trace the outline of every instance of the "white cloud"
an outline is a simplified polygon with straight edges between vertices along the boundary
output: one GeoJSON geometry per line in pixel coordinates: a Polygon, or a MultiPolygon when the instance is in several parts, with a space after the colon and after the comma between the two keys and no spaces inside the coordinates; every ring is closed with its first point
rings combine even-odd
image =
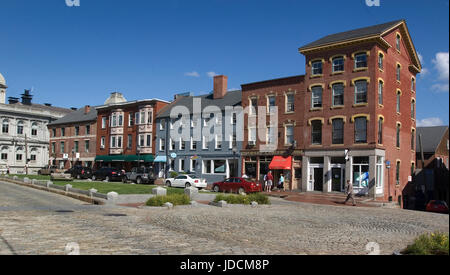
{"type": "Polygon", "coordinates": [[[449,92],[449,83],[436,83],[438,84],[434,84],[431,88],[434,92],[449,92]]]}
{"type": "Polygon", "coordinates": [[[432,60],[439,74],[439,80],[447,81],[448,83],[449,79],[449,52],[440,52],[436,54],[436,58],[432,60]]]}
{"type": "Polygon", "coordinates": [[[194,77],[200,77],[200,74],[198,72],[194,71],[193,72],[189,72],[185,73],[185,76],[194,77]]]}
{"type": "Polygon", "coordinates": [[[418,57],[422,65],[426,64],[425,63],[423,57],[420,53],[418,53],[418,57]]]}
{"type": "Polygon", "coordinates": [[[422,70],[420,74],[420,77],[426,77],[424,76],[428,75],[429,71],[430,70],[426,68],[422,68],[422,70]]]}
{"type": "Polygon", "coordinates": [[[219,75],[217,74],[216,73],[211,71],[212,72],[208,72],[206,73],[208,77],[213,78],[213,77],[219,75]]]}
{"type": "Polygon", "coordinates": [[[432,118],[427,118],[420,120],[417,121],[417,127],[425,127],[440,126],[444,124],[442,120],[440,118],[436,117],[430,117],[432,118]]]}

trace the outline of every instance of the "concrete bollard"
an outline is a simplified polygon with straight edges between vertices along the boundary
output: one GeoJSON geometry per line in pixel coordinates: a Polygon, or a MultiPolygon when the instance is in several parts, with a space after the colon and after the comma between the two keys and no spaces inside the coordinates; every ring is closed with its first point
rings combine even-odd
{"type": "Polygon", "coordinates": [[[49,188],[51,187],[49,186],[53,184],[53,182],[51,181],[47,181],[46,183],[46,187],[49,188]]]}
{"type": "Polygon", "coordinates": [[[13,176],[13,180],[17,180],[19,178],[17,176],[13,176]]]}
{"type": "Polygon", "coordinates": [[[252,207],[254,208],[258,206],[258,203],[256,201],[252,201],[251,204],[252,207]]]}
{"type": "Polygon", "coordinates": [[[108,193],[107,194],[107,200],[110,200],[114,202],[115,201],[118,199],[118,193],[116,192],[110,192],[108,193]]]}
{"type": "Polygon", "coordinates": [[[191,200],[198,195],[198,189],[194,187],[190,186],[190,187],[184,189],[185,196],[186,194],[191,200]]]}
{"type": "Polygon", "coordinates": [[[198,203],[195,201],[191,201],[190,204],[192,207],[198,207],[198,203]]]}
{"type": "Polygon", "coordinates": [[[36,185],[36,184],[38,181],[36,179],[32,179],[31,182],[32,185],[36,185]]]}
{"type": "Polygon", "coordinates": [[[152,194],[158,196],[166,196],[167,194],[167,189],[161,187],[157,187],[152,189],[152,194]]]}
{"type": "Polygon", "coordinates": [[[28,177],[24,177],[26,178],[23,178],[23,182],[26,183],[30,183],[30,179],[28,177]]]}
{"type": "Polygon", "coordinates": [[[163,204],[163,206],[168,208],[169,209],[173,209],[173,204],[169,202],[165,202],[167,203],[163,204]]]}
{"type": "Polygon", "coordinates": [[[66,185],[65,186],[65,192],[69,192],[69,189],[73,187],[72,185],[68,184],[66,185]]]}
{"type": "Polygon", "coordinates": [[[93,188],[89,190],[89,196],[92,197],[93,197],[93,194],[98,192],[98,190],[97,190],[93,188]]]}
{"type": "Polygon", "coordinates": [[[228,205],[226,201],[222,200],[220,201],[219,201],[217,206],[219,207],[223,207],[221,208],[226,207],[228,206],[228,205]]]}

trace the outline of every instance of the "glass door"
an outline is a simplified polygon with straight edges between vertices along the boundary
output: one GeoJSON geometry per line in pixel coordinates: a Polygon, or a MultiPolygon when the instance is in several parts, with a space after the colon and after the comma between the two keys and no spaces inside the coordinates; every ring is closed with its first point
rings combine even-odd
{"type": "Polygon", "coordinates": [[[343,175],[346,173],[343,173],[343,169],[341,168],[332,168],[332,191],[337,192],[342,192],[343,188],[343,175]]]}

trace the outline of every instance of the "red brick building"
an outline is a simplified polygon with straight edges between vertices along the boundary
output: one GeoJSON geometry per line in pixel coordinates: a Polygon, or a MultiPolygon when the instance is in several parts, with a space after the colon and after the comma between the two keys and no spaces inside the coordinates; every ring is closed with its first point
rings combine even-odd
{"type": "Polygon", "coordinates": [[[96,154],[97,111],[96,111],[95,107],[85,106],[49,124],[48,125],[50,140],[49,159],[51,164],[57,166],[61,169],[68,169],[76,165],[81,165],[87,167],[92,167],[96,154]]]}
{"type": "MultiPolygon", "coordinates": [[[[401,20],[327,36],[300,48],[300,53],[304,54],[306,59],[306,75],[297,77],[243,85],[243,104],[249,101],[249,97],[255,96],[259,104],[266,105],[265,98],[273,92],[276,96],[275,102],[280,112],[278,137],[279,141],[278,149],[285,150],[288,143],[294,143],[292,164],[287,179],[289,188],[304,191],[343,192],[346,180],[352,180],[356,192],[382,200],[402,201],[402,190],[411,179],[411,167],[415,165],[415,128],[416,76],[422,69],[405,21],[401,20]],[[295,95],[295,111],[291,114],[286,114],[283,105],[286,101],[284,94],[293,91],[295,95]],[[295,171],[294,166],[301,167],[301,171],[295,171]],[[294,134],[289,125],[294,125],[294,134]],[[295,164],[296,158],[301,164],[295,164]]],[[[247,133],[244,147],[249,146],[247,133]]]]}
{"type": "Polygon", "coordinates": [[[155,155],[156,127],[155,119],[158,112],[170,102],[156,99],[129,101],[124,100],[121,94],[113,93],[110,99],[106,101],[104,106],[97,107],[97,129],[96,166],[99,167],[105,166],[123,168],[128,171],[139,163],[152,163],[155,155]]]}

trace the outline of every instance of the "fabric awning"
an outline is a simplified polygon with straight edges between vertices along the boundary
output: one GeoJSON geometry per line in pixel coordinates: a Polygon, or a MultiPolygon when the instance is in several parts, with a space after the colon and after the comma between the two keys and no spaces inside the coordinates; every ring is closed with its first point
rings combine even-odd
{"type": "Polygon", "coordinates": [[[269,166],[269,169],[272,170],[291,170],[292,166],[292,156],[285,158],[281,156],[275,156],[269,166]]]}
{"type": "Polygon", "coordinates": [[[96,156],[95,161],[98,162],[138,162],[136,161],[145,162],[153,162],[154,160],[154,156],[152,155],[139,155],[141,156],[135,155],[99,155],[101,156],[96,156]]]}
{"type": "Polygon", "coordinates": [[[166,163],[167,161],[167,157],[165,156],[157,156],[154,161],[155,163],[157,162],[162,163],[166,163]]]}

